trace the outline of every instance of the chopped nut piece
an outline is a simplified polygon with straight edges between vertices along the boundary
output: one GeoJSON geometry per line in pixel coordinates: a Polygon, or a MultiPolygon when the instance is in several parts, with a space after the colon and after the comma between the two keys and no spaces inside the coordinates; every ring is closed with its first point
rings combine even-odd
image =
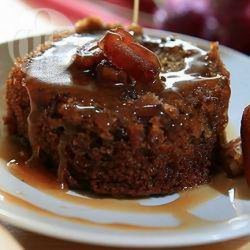
{"type": "Polygon", "coordinates": [[[75,31],[78,33],[83,33],[89,31],[103,30],[105,27],[103,23],[99,18],[95,17],[89,17],[80,20],[76,22],[75,27],[75,31]]]}
{"type": "Polygon", "coordinates": [[[131,145],[133,148],[133,150],[135,150],[141,147],[143,147],[144,133],[144,129],[142,124],[133,124],[128,127],[128,132],[131,145]]]}
{"type": "Polygon", "coordinates": [[[221,151],[222,161],[223,166],[227,174],[231,177],[235,177],[241,175],[243,172],[242,156],[241,143],[241,139],[239,138],[236,139],[231,141],[224,145],[221,151]]]}
{"type": "Polygon", "coordinates": [[[92,68],[100,62],[103,58],[103,54],[101,50],[100,49],[96,49],[92,51],[85,51],[81,49],[77,51],[77,52],[73,59],[73,63],[79,67],[84,70],[86,69],[90,69],[92,68]]]}
{"type": "Polygon", "coordinates": [[[134,35],[138,35],[138,36],[143,34],[143,28],[139,25],[132,24],[126,28],[130,31],[132,31],[134,35]]]}
{"type": "Polygon", "coordinates": [[[123,28],[123,25],[119,23],[110,23],[112,24],[107,24],[106,27],[107,30],[119,28],[123,28]]]}
{"type": "Polygon", "coordinates": [[[98,64],[96,68],[97,78],[100,82],[105,82],[106,84],[106,81],[113,83],[126,83],[127,81],[127,74],[123,71],[116,68],[107,62],[107,61],[104,60],[98,64]]]}
{"type": "Polygon", "coordinates": [[[177,118],[177,117],[179,114],[179,110],[175,107],[169,104],[165,103],[163,106],[164,112],[166,113],[173,119],[177,118]]]}
{"type": "Polygon", "coordinates": [[[73,65],[75,65],[79,68],[84,69],[82,70],[91,69],[99,63],[104,59],[104,55],[102,51],[100,49],[97,44],[97,41],[92,41],[88,43],[77,49],[76,53],[73,57],[73,65]]]}
{"type": "Polygon", "coordinates": [[[151,51],[145,47],[133,41],[131,34],[130,34],[124,30],[117,28],[119,29],[108,31],[99,43],[99,46],[103,51],[105,55],[113,65],[120,69],[124,70],[127,74],[136,80],[140,82],[147,83],[153,83],[159,76],[159,74],[161,67],[158,57],[151,51]]]}

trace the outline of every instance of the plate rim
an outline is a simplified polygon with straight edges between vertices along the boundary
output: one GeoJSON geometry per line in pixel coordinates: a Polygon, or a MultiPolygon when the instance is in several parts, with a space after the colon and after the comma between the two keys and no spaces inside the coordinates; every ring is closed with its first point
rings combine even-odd
{"type": "MultiPolygon", "coordinates": [[[[250,216],[247,216],[247,222],[245,219],[244,223],[248,222],[244,227],[237,231],[237,233],[232,233],[232,230],[228,230],[226,234],[220,230],[221,233],[212,234],[208,236],[208,235],[203,233],[197,234],[192,234],[192,238],[190,235],[183,235],[181,241],[178,241],[180,235],[168,237],[162,235],[158,236],[152,236],[145,238],[145,235],[131,237],[131,235],[123,237],[112,236],[112,234],[108,233],[101,233],[101,234],[82,231],[75,235],[69,234],[68,230],[63,227],[55,226],[50,224],[35,220],[30,220],[25,217],[4,211],[0,207],[0,218],[5,222],[22,229],[44,235],[50,237],[78,243],[110,247],[127,247],[146,248],[179,247],[188,247],[206,245],[217,243],[229,240],[233,240],[242,237],[250,235],[250,216]],[[98,242],[96,240],[98,235],[98,242]],[[191,240],[195,238],[197,240],[191,240]]],[[[227,224],[226,222],[221,224],[227,224]]]]}

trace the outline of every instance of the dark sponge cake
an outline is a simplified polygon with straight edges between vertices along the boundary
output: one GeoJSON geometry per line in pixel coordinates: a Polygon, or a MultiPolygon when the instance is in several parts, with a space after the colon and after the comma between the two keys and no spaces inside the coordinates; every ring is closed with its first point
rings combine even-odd
{"type": "Polygon", "coordinates": [[[8,113],[5,120],[10,134],[23,138],[29,143],[33,151],[33,156],[41,159],[49,166],[57,170],[58,180],[71,188],[91,191],[97,194],[134,197],[158,194],[169,194],[190,187],[208,182],[215,168],[216,153],[220,144],[220,140],[228,121],[227,112],[230,95],[229,74],[220,59],[216,42],[212,44],[209,52],[179,39],[171,37],[160,38],[143,35],[136,38],[141,44],[156,53],[161,63],[160,81],[150,84],[133,81],[128,84],[125,76],[119,73],[117,79],[107,80],[103,71],[107,72],[113,66],[108,62],[103,61],[91,71],[82,69],[71,63],[76,51],[85,44],[100,39],[105,31],[89,31],[79,34],[63,35],[50,44],[44,45],[24,59],[18,59],[10,74],[7,84],[7,99],[8,113]]]}

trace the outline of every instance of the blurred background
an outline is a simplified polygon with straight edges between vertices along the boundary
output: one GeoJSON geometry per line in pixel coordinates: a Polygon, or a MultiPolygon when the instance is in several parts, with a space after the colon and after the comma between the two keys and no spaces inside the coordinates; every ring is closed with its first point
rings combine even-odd
{"type": "MultiPolygon", "coordinates": [[[[211,40],[216,40],[223,44],[247,54],[250,54],[250,0],[140,0],[140,16],[139,23],[146,27],[161,29],[176,32],[183,33],[211,40]]],[[[7,0],[9,1],[0,0],[0,8],[1,12],[0,19],[0,42],[11,40],[27,36],[50,32],[61,26],[66,26],[71,24],[78,19],[87,16],[98,16],[107,22],[117,22],[125,24],[130,24],[132,15],[133,0],[7,0]],[[46,9],[50,9],[50,15],[46,14],[46,9]]]]}

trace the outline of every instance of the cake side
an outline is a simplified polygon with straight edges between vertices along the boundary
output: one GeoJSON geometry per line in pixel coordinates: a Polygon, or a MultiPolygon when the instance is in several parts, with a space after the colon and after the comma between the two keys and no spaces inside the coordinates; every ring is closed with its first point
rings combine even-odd
{"type": "Polygon", "coordinates": [[[173,79],[174,75],[178,75],[185,65],[200,52],[193,52],[194,48],[185,50],[186,44],[173,46],[174,42],[179,41],[172,38],[165,41],[166,49],[160,49],[161,40],[157,45],[156,40],[152,42],[146,37],[139,41],[155,52],[160,59],[163,66],[162,76],[166,78],[165,88],[151,87],[117,87],[111,86],[103,81],[91,85],[92,90],[86,87],[93,79],[81,75],[78,70],[68,72],[74,84],[62,86],[49,83],[32,78],[27,72],[27,65],[49,48],[50,46],[43,47],[23,60],[19,59],[15,65],[7,82],[7,94],[8,114],[6,120],[10,134],[23,137],[33,145],[33,153],[57,169],[59,180],[65,182],[72,188],[90,190],[96,193],[117,196],[142,196],[154,194],[168,194],[209,181],[214,168],[214,159],[219,142],[219,137],[223,132],[227,123],[227,111],[230,94],[229,75],[221,62],[216,44],[213,44],[210,52],[200,56],[196,61],[203,60],[199,69],[195,68],[196,64],[191,64],[190,69],[192,78],[187,81],[179,78],[167,88],[168,79],[173,79]],[[32,113],[31,103],[39,107],[32,113]],[[102,96],[110,96],[108,100],[102,96]],[[28,127],[31,122],[33,127],[28,127]]]}

